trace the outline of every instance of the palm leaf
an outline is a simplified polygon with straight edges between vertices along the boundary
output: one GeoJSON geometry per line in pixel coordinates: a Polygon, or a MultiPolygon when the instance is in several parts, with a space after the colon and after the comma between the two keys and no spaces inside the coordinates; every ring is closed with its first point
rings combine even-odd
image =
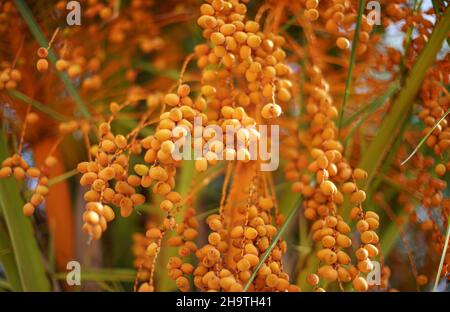
{"type": "MultiPolygon", "coordinates": [[[[30,219],[24,216],[22,212],[22,207],[24,203],[20,195],[17,183],[13,177],[0,180],[0,207],[6,223],[14,254],[15,260],[23,290],[26,291],[50,291],[50,285],[46,275],[42,257],[35,237],[30,219]]],[[[0,159],[4,159],[8,156],[6,140],[2,131],[0,134],[0,159]]]]}

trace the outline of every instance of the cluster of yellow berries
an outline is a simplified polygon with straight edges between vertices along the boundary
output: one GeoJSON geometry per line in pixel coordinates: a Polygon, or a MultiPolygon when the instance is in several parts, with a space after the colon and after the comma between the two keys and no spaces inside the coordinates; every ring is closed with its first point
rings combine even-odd
{"type": "Polygon", "coordinates": [[[144,282],[149,280],[151,272],[152,265],[153,263],[152,258],[147,255],[147,249],[150,243],[150,239],[147,238],[144,234],[140,233],[133,233],[132,239],[133,243],[132,250],[134,257],[133,266],[138,270],[137,277],[137,282],[144,282]]]}
{"type": "MultiPolygon", "coordinates": [[[[174,177],[179,161],[172,156],[176,143],[183,143],[189,132],[194,134],[192,145],[206,152],[195,160],[195,169],[200,172],[207,170],[208,165],[215,165],[218,159],[250,161],[249,144],[251,136],[258,138],[258,132],[246,129],[257,124],[257,118],[249,117],[247,110],[266,119],[278,118],[282,112],[281,106],[275,103],[275,99],[286,104],[291,98],[289,77],[291,70],[284,62],[286,56],[280,46],[284,43],[283,37],[259,31],[259,23],[250,20],[245,21],[246,6],[238,1],[228,1],[214,0],[200,6],[201,16],[197,23],[204,29],[203,34],[213,46],[201,44],[194,48],[202,78],[199,97],[195,100],[190,99],[190,87],[186,84],[180,84],[176,93],[169,93],[164,96],[163,104],[170,108],[161,115],[155,134],[144,139],[141,143],[145,151],[144,161],[152,166],[139,165],[134,168],[141,175],[149,177],[148,181],[156,181],[152,191],[166,197],[159,205],[167,215],[163,222],[170,224],[178,234],[169,240],[168,245],[179,247],[179,257],[171,258],[168,264],[169,274],[175,281],[179,289],[185,291],[190,288],[186,274],[194,273],[194,283],[198,288],[206,290],[232,289],[238,291],[243,289],[243,283],[250,278],[250,269],[258,263],[258,248],[249,246],[257,239],[263,251],[269,246],[270,240],[276,232],[276,227],[269,225],[270,217],[257,217],[258,209],[252,205],[252,218],[259,218],[261,234],[254,228],[235,224],[237,233],[240,226],[243,231],[242,236],[230,238],[235,244],[247,242],[250,252],[239,259],[239,268],[233,266],[224,270],[221,275],[227,281],[225,287],[220,286],[219,278],[210,268],[221,263],[221,254],[228,253],[228,236],[224,228],[220,227],[221,219],[209,217],[207,223],[211,225],[214,232],[209,235],[209,244],[198,249],[192,241],[197,234],[195,219],[191,216],[182,224],[173,225],[170,221],[177,212],[181,199],[177,193],[171,191],[174,187],[174,177]],[[217,140],[210,144],[206,142],[217,134],[214,130],[209,132],[204,129],[208,125],[215,125],[224,130],[231,126],[234,130],[232,145],[227,144],[227,136],[223,141],[217,140]],[[191,252],[195,252],[201,263],[192,273],[190,267],[181,259],[191,252]],[[201,119],[202,129],[194,129],[194,117],[201,119]],[[234,87],[233,79],[239,79],[239,87],[234,87]],[[252,266],[245,267],[250,260],[252,266]]],[[[290,284],[281,269],[275,269],[276,265],[280,266],[281,252],[278,246],[274,252],[277,263],[272,264],[274,271],[269,279],[273,288],[280,278],[279,289],[286,290],[290,284]]],[[[158,243],[148,245],[152,252],[158,253],[158,243]]]]}
{"type": "MultiPolygon", "coordinates": [[[[127,217],[132,213],[135,206],[145,203],[145,196],[136,192],[136,188],[141,186],[143,180],[140,176],[128,174],[130,152],[140,153],[141,149],[139,144],[129,144],[127,137],[120,135],[116,135],[112,134],[110,124],[113,118],[106,122],[100,123],[99,132],[100,141],[98,146],[93,147],[92,152],[95,158],[94,160],[80,163],[77,168],[79,172],[83,174],[80,180],[81,186],[90,186],[89,190],[85,192],[84,197],[86,203],[86,211],[83,218],[85,223],[82,229],[94,239],[99,239],[101,235],[106,229],[106,224],[115,218],[112,208],[108,205],[112,204],[120,208],[120,213],[122,217],[127,217]]],[[[117,104],[111,103],[111,110],[114,116],[120,109],[117,104]]]]}
{"type": "Polygon", "coordinates": [[[27,178],[32,179],[37,179],[37,184],[29,201],[23,207],[23,212],[25,216],[30,216],[34,214],[36,208],[43,203],[46,195],[48,194],[49,190],[48,186],[49,180],[45,173],[48,169],[56,164],[57,160],[52,156],[48,156],[45,161],[45,164],[41,170],[35,167],[30,167],[26,160],[19,154],[14,154],[14,155],[5,159],[2,163],[2,167],[0,170],[0,178],[4,178],[9,177],[12,173],[16,180],[23,180],[27,178]]]}
{"type": "Polygon", "coordinates": [[[12,14],[15,10],[14,6],[12,2],[13,1],[4,0],[0,5],[0,33],[4,33],[8,31],[10,23],[13,23],[12,14]]]}
{"type": "MultiPolygon", "coordinates": [[[[243,291],[262,256],[269,247],[277,231],[277,227],[284,223],[284,218],[278,214],[275,208],[273,199],[271,195],[258,195],[262,191],[255,175],[255,167],[239,163],[235,171],[235,178],[239,178],[239,182],[231,187],[228,199],[231,203],[227,204],[219,214],[212,214],[205,220],[211,230],[208,236],[208,242],[197,250],[198,264],[194,272],[194,283],[197,288],[207,291],[243,291]],[[246,199],[242,203],[239,198],[246,199]],[[240,185],[249,185],[244,188],[240,185]]],[[[254,279],[250,284],[248,290],[253,291],[299,291],[298,287],[290,284],[288,274],[284,272],[281,260],[282,256],[286,251],[286,242],[279,240],[267,259],[258,270],[254,279]]]]}
{"type": "MultiPolygon", "coordinates": [[[[343,148],[337,137],[337,129],[333,120],[337,117],[337,111],[329,94],[329,86],[323,77],[318,67],[312,66],[307,68],[310,81],[305,87],[308,97],[306,103],[306,117],[310,124],[307,131],[300,130],[299,139],[309,150],[312,162],[296,153],[289,153],[290,162],[285,170],[287,179],[294,181],[292,187],[293,191],[301,192],[304,197],[303,205],[305,217],[310,220],[315,220],[311,228],[314,241],[321,242],[322,248],[317,252],[317,256],[322,264],[318,270],[318,275],[312,275],[307,281],[319,291],[324,290],[318,286],[321,277],[329,282],[338,281],[342,283],[352,282],[355,289],[359,291],[366,291],[368,286],[364,278],[359,276],[359,272],[368,273],[372,267],[372,261],[379,251],[375,246],[378,242],[378,238],[373,230],[378,227],[378,216],[371,212],[364,214],[361,205],[366,198],[365,192],[358,189],[356,181],[365,179],[368,175],[363,169],[352,169],[342,154],[343,148]],[[357,251],[358,266],[351,265],[351,258],[345,250],[355,245],[349,237],[351,228],[339,214],[339,207],[343,205],[346,194],[354,207],[351,214],[354,219],[362,218],[359,224],[367,224],[364,218],[369,218],[372,227],[362,228],[361,240],[363,244],[357,251]]],[[[293,148],[299,145],[291,138],[288,143],[293,148]]]]}
{"type": "Polygon", "coordinates": [[[0,72],[0,90],[6,89],[8,90],[15,89],[22,78],[22,76],[21,72],[17,69],[11,69],[11,67],[7,64],[2,64],[1,68],[2,67],[4,67],[0,72]]]}
{"type": "MultiPolygon", "coordinates": [[[[203,36],[211,43],[211,47],[204,44],[197,46],[198,65],[202,72],[202,81],[206,84],[202,89],[211,91],[208,97],[208,105],[211,109],[208,115],[212,121],[221,117],[216,114],[220,111],[227,124],[231,123],[235,118],[229,107],[237,109],[242,108],[246,111],[252,111],[255,106],[261,113],[262,117],[268,119],[279,117],[282,111],[281,107],[275,101],[285,104],[292,99],[291,91],[292,83],[289,79],[292,71],[285,63],[286,55],[282,48],[285,41],[283,37],[269,32],[262,32],[258,22],[246,18],[245,14],[247,10],[245,5],[236,1],[214,0],[200,6],[201,15],[197,22],[203,29],[203,36]],[[232,86],[234,78],[238,80],[238,89],[232,86]]],[[[240,120],[244,126],[252,125],[251,120],[240,120]]]]}
{"type": "Polygon", "coordinates": [[[48,57],[48,49],[43,47],[41,47],[37,50],[37,54],[39,58],[37,62],[36,63],[36,67],[39,72],[44,72],[48,70],[49,64],[46,58],[48,57]]]}
{"type": "MultiPolygon", "coordinates": [[[[450,107],[450,96],[444,86],[449,81],[444,68],[446,62],[438,62],[438,65],[431,70],[427,75],[423,83],[420,95],[422,101],[423,109],[419,112],[418,116],[426,126],[421,134],[425,135],[437,124],[431,135],[427,138],[426,145],[430,148],[432,148],[435,155],[439,157],[442,157],[444,153],[450,146],[450,130],[447,119],[444,118],[438,125],[437,123],[450,107]]],[[[450,162],[444,163],[441,162],[435,165],[434,172],[440,177],[444,176],[449,169],[450,171],[450,162]]]]}
{"type": "Polygon", "coordinates": [[[178,247],[178,256],[170,257],[167,264],[168,273],[169,277],[174,280],[178,289],[185,292],[191,290],[189,278],[194,273],[194,266],[189,261],[189,256],[199,251],[195,241],[198,235],[199,222],[196,218],[194,208],[190,207],[186,211],[183,218],[183,223],[176,225],[176,235],[168,239],[168,246],[174,247],[178,247]]]}
{"type": "MultiPolygon", "coordinates": [[[[351,45],[350,41],[353,40],[354,34],[354,27],[357,17],[355,6],[350,1],[342,0],[326,1],[312,0],[306,0],[303,5],[304,7],[304,15],[307,20],[312,22],[323,23],[325,31],[335,39],[335,44],[339,49],[348,50],[351,45]]],[[[372,30],[372,21],[368,20],[367,16],[363,13],[359,36],[359,40],[357,50],[357,55],[363,55],[367,50],[370,39],[370,34],[372,30]]]]}
{"type": "MultiPolygon", "coordinates": [[[[44,163],[39,168],[30,166],[21,154],[21,150],[23,142],[22,141],[18,152],[12,156],[5,159],[2,163],[2,167],[0,170],[0,178],[4,178],[8,177],[12,174],[16,180],[32,179],[36,180],[36,184],[33,190],[29,200],[23,207],[23,214],[28,217],[33,215],[37,207],[43,203],[49,192],[49,181],[48,174],[50,169],[56,165],[58,161],[52,154],[54,150],[52,149],[49,155],[44,159],[44,163]]],[[[62,136],[73,132],[79,128],[79,123],[75,121],[61,122],[59,126],[59,131],[62,136]]],[[[40,116],[34,112],[28,112],[23,123],[23,134],[28,124],[32,125],[38,123],[40,116]]]]}

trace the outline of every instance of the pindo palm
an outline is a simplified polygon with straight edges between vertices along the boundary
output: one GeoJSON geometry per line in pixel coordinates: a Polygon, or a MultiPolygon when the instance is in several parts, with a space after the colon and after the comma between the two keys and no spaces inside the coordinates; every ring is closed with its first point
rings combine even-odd
{"type": "Polygon", "coordinates": [[[404,1],[379,1],[381,10],[367,8],[364,1],[332,0],[273,1],[225,0],[185,1],[82,1],[82,26],[65,26],[66,1],[52,1],[39,5],[7,0],[0,4],[0,56],[0,88],[2,126],[0,140],[0,252],[5,281],[0,286],[17,291],[76,290],[64,283],[49,283],[61,277],[68,262],[78,258],[92,283],[81,284],[81,290],[188,291],[256,292],[446,290],[450,271],[449,230],[450,203],[448,187],[450,132],[449,123],[449,51],[444,42],[450,30],[450,12],[439,0],[426,5],[404,1]],[[280,166],[267,172],[267,149],[280,166]],[[27,260],[35,263],[32,270],[24,269],[27,260]],[[405,39],[392,39],[392,32],[405,39]],[[17,255],[6,252],[12,246],[17,255]]]}

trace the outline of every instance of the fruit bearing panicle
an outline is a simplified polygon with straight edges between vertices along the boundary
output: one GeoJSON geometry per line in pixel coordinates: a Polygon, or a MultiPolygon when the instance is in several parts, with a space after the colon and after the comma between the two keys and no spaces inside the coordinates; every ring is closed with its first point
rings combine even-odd
{"type": "MultiPolygon", "coordinates": [[[[61,181],[54,174],[57,165],[73,163],[73,159],[58,159],[54,156],[66,137],[85,146],[86,155],[77,155],[77,179],[84,201],[81,230],[92,240],[100,240],[118,215],[124,219],[138,212],[146,233],[133,234],[134,266],[138,272],[134,290],[142,292],[158,291],[165,273],[180,291],[244,291],[269,291],[294,292],[302,289],[323,292],[330,290],[393,290],[395,261],[381,253],[385,230],[408,221],[411,226],[398,228],[417,290],[426,288],[431,278],[422,272],[436,271],[418,262],[403,230],[424,238],[431,265],[443,254],[450,207],[446,180],[450,166],[447,150],[450,146],[449,111],[449,55],[444,48],[433,66],[428,68],[403,131],[395,133],[402,141],[389,146],[389,154],[382,157],[382,167],[371,173],[369,186],[362,189],[370,174],[357,165],[382,124],[390,115],[393,97],[386,101],[384,94],[398,80],[403,87],[436,26],[432,21],[444,18],[433,9],[414,8],[404,0],[383,3],[379,25],[373,24],[373,12],[363,11],[356,43],[357,2],[344,0],[261,1],[220,0],[159,2],[131,0],[117,8],[100,1],[87,1],[83,7],[83,26],[60,28],[47,19],[42,31],[54,31],[47,46],[43,46],[23,35],[27,23],[17,23],[21,13],[11,0],[0,3],[0,36],[9,44],[0,50],[0,85],[3,127],[11,153],[1,163],[0,178],[14,177],[26,200],[22,214],[33,218],[37,209],[47,208],[52,185],[61,181]],[[271,247],[285,220],[286,207],[280,207],[286,193],[285,187],[303,199],[300,205],[302,239],[282,237],[271,247]],[[184,35],[164,26],[192,20],[204,39],[188,52],[169,45],[184,35]],[[259,169],[266,163],[260,149],[255,160],[251,152],[253,144],[280,147],[283,176],[259,169]],[[179,184],[181,170],[190,170],[178,152],[180,146],[202,150],[201,156],[194,154],[191,188],[179,184]],[[206,209],[200,191],[214,187],[213,179],[223,176],[220,201],[216,201],[214,213],[206,209]],[[33,164],[33,148],[45,136],[56,140],[41,164],[33,164]],[[403,53],[391,45],[381,35],[394,24],[403,35],[403,53]],[[340,105],[346,86],[350,55],[357,48],[349,100],[345,109],[340,105]],[[262,140],[259,126],[279,126],[280,142],[262,140]],[[400,164],[425,135],[425,143],[406,164],[400,164]],[[175,85],[169,64],[183,59],[175,85]],[[370,285],[367,278],[376,268],[379,261],[379,285],[370,285]],[[346,124],[339,130],[335,122],[342,109],[346,124]],[[306,233],[308,246],[300,246],[306,233]],[[192,15],[191,4],[199,9],[192,15]],[[299,250],[299,260],[291,257],[299,250]],[[268,257],[260,263],[269,247],[268,257]],[[289,259],[284,259],[290,245],[289,259]]],[[[47,6],[55,17],[66,14],[65,0],[47,6]]],[[[450,249],[443,255],[442,277],[449,279],[450,249]]]]}

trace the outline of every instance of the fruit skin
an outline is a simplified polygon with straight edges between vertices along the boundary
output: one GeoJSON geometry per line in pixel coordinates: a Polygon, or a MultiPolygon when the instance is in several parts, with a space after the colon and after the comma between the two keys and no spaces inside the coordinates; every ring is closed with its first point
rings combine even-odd
{"type": "Polygon", "coordinates": [[[350,41],[346,38],[342,37],[339,37],[336,42],[336,44],[340,49],[344,50],[349,49],[350,45],[350,41]]]}
{"type": "Polygon", "coordinates": [[[36,67],[38,71],[42,73],[43,72],[47,71],[49,66],[48,61],[45,59],[39,59],[36,64],[36,67]]]}
{"type": "Polygon", "coordinates": [[[262,109],[261,114],[263,118],[270,119],[279,117],[282,113],[282,111],[281,107],[277,104],[271,103],[267,103],[262,109]]]}
{"type": "Polygon", "coordinates": [[[443,164],[439,164],[437,165],[436,165],[435,169],[435,173],[439,176],[444,176],[447,170],[445,165],[443,164]]]}
{"type": "Polygon", "coordinates": [[[366,280],[362,277],[358,277],[353,280],[352,284],[355,290],[359,292],[366,292],[368,289],[368,285],[366,280]]]}

